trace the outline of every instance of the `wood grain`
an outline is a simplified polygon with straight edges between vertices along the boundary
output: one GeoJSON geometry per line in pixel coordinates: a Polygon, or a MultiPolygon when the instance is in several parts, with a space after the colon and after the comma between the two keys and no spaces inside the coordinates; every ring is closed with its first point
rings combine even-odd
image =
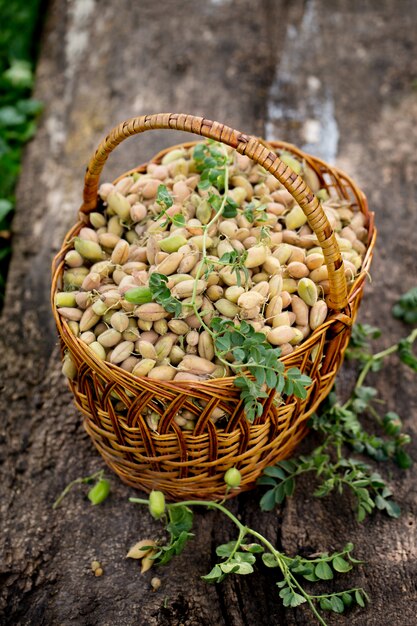
{"type": "MultiPolygon", "coordinates": [[[[415,35],[417,7],[411,0],[385,0],[377,2],[311,0],[307,1],[187,0],[129,3],[125,0],[54,0],[49,7],[37,75],[36,95],[46,106],[36,139],[27,148],[18,190],[18,206],[14,224],[14,252],[0,328],[1,394],[0,458],[2,471],[0,508],[2,519],[0,578],[1,582],[1,625],[200,626],[215,624],[233,626],[312,625],[312,615],[302,608],[288,612],[280,605],[273,576],[261,566],[255,576],[231,579],[219,586],[208,586],[200,579],[213,565],[215,546],[232,538],[233,529],[215,513],[196,513],[197,536],[175,563],[158,571],[163,587],[155,594],[150,587],[151,572],[141,577],[136,563],[123,557],[134,541],[160,532],[144,512],[126,502],[132,491],[114,478],[111,498],[98,508],[91,507],[80,489],[73,492],[61,508],[53,512],[50,505],[68,482],[103,467],[86,434],[60,372],[57,339],[48,303],[50,261],[80,206],[84,168],[95,146],[108,129],[130,116],[168,110],[184,111],[222,121],[245,132],[291,141],[337,163],[362,185],[376,214],[379,240],[360,319],[384,328],[381,347],[405,334],[405,328],[390,316],[391,305],[402,292],[415,285],[417,214],[417,94],[415,90],[417,42],[415,35]],[[95,579],[89,568],[93,558],[103,563],[104,575],[95,579]]],[[[373,600],[366,612],[353,611],[348,617],[329,616],[328,624],[413,626],[416,622],[416,535],[417,491],[414,471],[392,470],[391,480],[404,513],[397,522],[377,514],[359,527],[347,498],[313,500],[313,482],[303,479],[295,497],[273,514],[259,513],[259,493],[244,494],[229,506],[288,553],[337,549],[352,540],[365,564],[350,575],[349,584],[365,586],[373,600]]],[[[389,407],[403,415],[407,433],[417,435],[417,400],[411,375],[402,367],[387,367],[375,380],[389,407]]],[[[144,135],[139,148],[132,139],[109,160],[105,173],[107,180],[142,162],[167,145],[166,133],[144,135]]],[[[340,384],[346,392],[353,373],[346,369],[340,384]]],[[[171,134],[168,143],[182,141],[188,136],[171,134]]],[[[305,450],[315,445],[312,437],[303,444],[305,450]]]]}

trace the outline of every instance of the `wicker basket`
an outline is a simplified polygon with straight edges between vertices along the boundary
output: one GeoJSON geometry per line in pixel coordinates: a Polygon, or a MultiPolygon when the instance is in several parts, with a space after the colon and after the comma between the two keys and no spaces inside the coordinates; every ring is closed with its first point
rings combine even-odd
{"type": "MultiPolygon", "coordinates": [[[[87,169],[84,190],[84,202],[80,210],[80,220],[66,235],[64,245],[53,261],[52,307],[63,349],[69,352],[78,369],[77,377],[70,383],[77,407],[83,412],[85,427],[106,463],[125,483],[145,491],[160,489],[170,498],[176,500],[193,497],[216,500],[225,496],[224,472],[231,467],[238,467],[242,475],[241,490],[251,489],[265,467],[288,456],[306,433],[306,422],[311,414],[330,391],[344,354],[362,294],[365,277],[369,267],[376,234],[373,225],[373,214],[369,213],[365,197],[352,180],[338,169],[304,153],[289,144],[274,142],[268,145],[257,139],[210,120],[182,114],[158,114],[134,118],[115,127],[98,148],[87,169]],[[329,274],[330,290],[327,301],[331,310],[328,319],[318,328],[291,354],[282,359],[287,367],[296,366],[313,379],[306,400],[289,397],[284,405],[276,407],[272,395],[264,400],[264,413],[250,425],[243,413],[238,391],[234,386],[232,377],[200,382],[162,382],[143,377],[136,377],[116,366],[101,360],[84,344],[72,334],[66,322],[56,313],[55,292],[61,287],[65,255],[71,246],[70,241],[88,221],[88,214],[97,208],[99,175],[109,155],[125,138],[152,129],[171,129],[187,131],[223,142],[260,164],[280,181],[303,209],[322,247],[329,274]],[[333,196],[348,200],[356,210],[365,214],[369,235],[366,254],[361,272],[347,292],[341,255],[332,229],[319,202],[303,180],[281,161],[275,152],[282,148],[303,159],[315,170],[322,184],[333,196]],[[175,424],[174,417],[182,407],[198,415],[193,432],[184,432],[175,424]],[[142,415],[147,406],[161,415],[157,432],[151,431],[142,415]],[[226,428],[218,429],[209,418],[217,406],[229,416],[226,428]],[[115,392],[126,409],[116,414],[112,399],[115,392]],[[207,403],[203,410],[196,408],[199,400],[207,403]]],[[[144,172],[146,164],[131,171],[144,172]]],[[[158,163],[165,151],[151,160],[158,163]]]]}

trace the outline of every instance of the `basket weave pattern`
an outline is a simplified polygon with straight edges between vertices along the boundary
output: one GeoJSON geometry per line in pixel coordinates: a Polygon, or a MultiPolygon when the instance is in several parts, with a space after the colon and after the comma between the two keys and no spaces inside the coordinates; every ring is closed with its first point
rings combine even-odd
{"type": "MultiPolygon", "coordinates": [[[[100,145],[87,170],[80,220],[66,235],[65,241],[69,243],[85,224],[87,214],[97,208],[97,192],[100,173],[109,154],[124,138],[154,128],[170,128],[189,131],[224,142],[256,161],[280,180],[304,210],[323,250],[329,273],[330,292],[327,301],[332,311],[328,319],[288,356],[281,359],[287,367],[297,367],[312,379],[306,400],[289,397],[284,405],[275,405],[272,394],[264,400],[264,413],[250,425],[244,415],[239,395],[231,377],[201,382],[160,381],[134,376],[118,367],[100,359],[72,334],[66,322],[58,315],[54,302],[55,293],[62,285],[65,253],[72,247],[70,243],[64,245],[53,261],[52,306],[63,350],[67,350],[78,369],[77,377],[70,384],[77,406],[83,413],[85,427],[106,463],[129,485],[145,490],[162,489],[170,499],[191,498],[219,499],[225,495],[224,472],[230,467],[237,467],[242,473],[241,490],[251,489],[264,467],[288,456],[305,435],[308,418],[330,391],[341,364],[362,295],[364,280],[370,264],[376,234],[364,195],[350,178],[336,168],[305,154],[290,144],[274,142],[268,145],[220,124],[192,116],[165,114],[132,119],[116,127],[100,145]],[[332,196],[348,200],[353,208],[366,216],[369,235],[367,251],[361,272],[347,291],[342,260],[336,239],[320,204],[301,178],[280,160],[274,150],[288,150],[312,167],[332,196]],[[187,409],[197,416],[194,432],[183,431],[173,420],[180,409],[187,409]],[[216,428],[211,418],[215,408],[221,409],[229,417],[226,428],[216,428]],[[150,430],[144,416],[148,407],[160,415],[157,432],[150,430]],[[125,410],[115,413],[114,398],[125,405],[125,410]]],[[[151,160],[158,163],[167,151],[163,151],[151,160]]],[[[131,171],[144,172],[146,165],[131,171]]]]}

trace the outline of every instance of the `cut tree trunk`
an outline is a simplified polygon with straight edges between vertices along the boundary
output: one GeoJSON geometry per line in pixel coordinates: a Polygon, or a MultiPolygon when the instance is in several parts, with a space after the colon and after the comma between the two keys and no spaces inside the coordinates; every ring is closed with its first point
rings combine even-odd
{"type": "MultiPolygon", "coordinates": [[[[58,342],[49,307],[50,262],[80,205],[84,166],[98,141],[117,123],[134,115],[168,111],[188,112],[218,120],[245,132],[293,142],[345,169],[366,191],[380,231],[371,276],[361,310],[361,320],[383,328],[382,347],[405,335],[408,329],[391,317],[391,306],[399,295],[416,284],[417,183],[416,3],[409,0],[362,1],[170,0],[132,2],[103,0],[55,0],[50,7],[43,36],[35,94],[46,106],[36,137],[27,148],[17,194],[17,210],[14,222],[14,249],[0,331],[1,369],[1,548],[1,625],[113,626],[224,625],[238,626],[313,625],[313,615],[304,607],[288,611],[281,606],[274,571],[260,566],[252,576],[231,578],[220,585],[208,586],[199,578],[215,564],[215,545],[235,538],[234,529],[214,512],[196,512],[195,538],[174,562],[156,572],[163,586],[153,593],[149,582],[155,571],[141,576],[136,562],[124,558],[129,547],[139,539],[156,535],[160,530],[144,510],[127,502],[134,492],[112,476],[112,496],[101,506],[91,508],[82,489],[75,489],[55,511],[51,504],[69,481],[95,472],[104,465],[86,434],[60,370],[58,342]],[[103,564],[104,576],[94,577],[89,566],[95,558],[103,564]]],[[[330,587],[363,585],[373,600],[365,611],[353,610],[348,617],[329,615],[328,624],[411,626],[416,624],[416,522],[417,492],[415,472],[381,468],[394,488],[403,516],[394,521],[378,513],[359,526],[347,496],[313,499],[314,480],[302,479],[294,497],[273,513],[260,513],[258,492],[242,495],[229,504],[232,510],[290,554],[339,549],[352,540],[356,555],[366,563],[330,587]]],[[[394,361],[373,379],[389,408],[403,415],[406,432],[416,435],[416,393],[411,374],[394,361]]],[[[140,163],[162,148],[187,136],[155,131],[130,140],[115,152],[105,170],[107,180],[140,163]]],[[[340,377],[344,390],[352,380],[352,372],[346,367],[340,377]]],[[[311,449],[315,442],[307,437],[302,449],[311,449]]]]}

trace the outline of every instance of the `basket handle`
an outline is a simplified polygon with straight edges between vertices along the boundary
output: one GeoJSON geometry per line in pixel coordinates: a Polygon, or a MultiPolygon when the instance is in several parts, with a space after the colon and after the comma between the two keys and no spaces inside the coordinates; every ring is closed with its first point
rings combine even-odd
{"type": "Polygon", "coordinates": [[[116,126],[100,144],[88,165],[86,173],[83,196],[84,201],[80,211],[86,215],[96,208],[98,200],[97,196],[100,174],[109,155],[122,141],[130,136],[154,129],[170,129],[190,132],[227,144],[262,166],[280,181],[300,206],[307,217],[310,226],[317,237],[323,251],[324,259],[328,269],[329,287],[328,305],[334,312],[347,308],[347,288],[342,258],[334,232],[319,201],[302,178],[280,160],[278,156],[254,137],[245,134],[217,122],[191,115],[166,113],[141,116],[132,118],[116,126]]]}

